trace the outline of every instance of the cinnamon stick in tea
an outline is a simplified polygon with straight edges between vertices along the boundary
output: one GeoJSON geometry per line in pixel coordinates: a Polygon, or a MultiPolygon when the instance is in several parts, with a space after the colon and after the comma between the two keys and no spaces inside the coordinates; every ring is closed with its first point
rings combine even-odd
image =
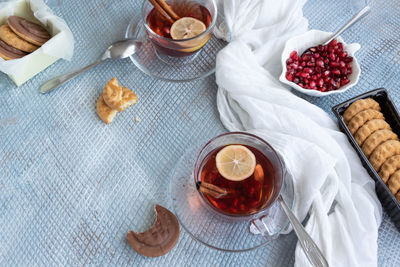
{"type": "Polygon", "coordinates": [[[172,23],[173,23],[180,18],[171,8],[164,0],[149,0],[156,10],[164,16],[172,23]]]}

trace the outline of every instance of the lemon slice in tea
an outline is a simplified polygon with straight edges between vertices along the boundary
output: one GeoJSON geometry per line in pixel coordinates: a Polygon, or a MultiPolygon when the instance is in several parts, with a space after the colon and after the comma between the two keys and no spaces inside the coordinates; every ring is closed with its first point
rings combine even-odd
{"type": "Polygon", "coordinates": [[[171,27],[170,32],[171,37],[176,40],[182,39],[186,39],[194,37],[206,31],[206,25],[201,21],[197,19],[190,17],[183,17],[176,21],[175,21],[171,27]]]}
{"type": "Polygon", "coordinates": [[[223,177],[229,180],[234,181],[241,181],[251,176],[254,172],[256,164],[256,160],[255,156],[251,150],[246,147],[242,145],[228,145],[218,152],[216,156],[216,165],[219,172],[223,177]]]}

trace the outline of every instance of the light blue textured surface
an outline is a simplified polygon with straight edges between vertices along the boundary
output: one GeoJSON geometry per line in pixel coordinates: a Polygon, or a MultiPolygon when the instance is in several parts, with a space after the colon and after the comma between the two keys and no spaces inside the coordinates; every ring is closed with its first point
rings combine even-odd
{"type": "MultiPolygon", "coordinates": [[[[183,231],[176,247],[168,255],[154,259],[146,258],[131,250],[124,236],[130,230],[142,231],[154,223],[153,204],[170,206],[166,191],[169,173],[177,160],[192,143],[211,138],[225,130],[219,121],[215,103],[216,89],[214,76],[184,84],[167,83],[149,78],[136,69],[128,59],[116,62],[110,61],[78,78],[62,88],[48,95],[39,95],[37,88],[48,79],[94,61],[110,43],[123,37],[126,27],[132,16],[138,16],[140,0],[101,1],[97,0],[80,1],[69,0],[53,10],[67,21],[76,39],[75,55],[72,62],[59,61],[18,89],[5,75],[0,74],[0,266],[117,265],[166,266],[287,266],[293,264],[296,238],[292,233],[263,248],[246,253],[230,254],[212,250],[193,240],[183,231]],[[135,90],[139,97],[139,103],[118,116],[112,125],[106,126],[96,117],[95,104],[105,82],[115,75],[121,83],[135,90]],[[142,120],[138,123],[133,120],[136,116],[142,120]]],[[[362,92],[379,87],[388,89],[396,105],[400,106],[399,80],[400,72],[400,0],[371,0],[371,15],[342,35],[347,42],[358,42],[363,46],[357,57],[363,70],[359,84],[344,94],[323,98],[306,98],[329,112],[332,106],[362,92]]],[[[310,27],[333,31],[351,17],[353,10],[349,0],[310,0],[305,6],[305,15],[310,19],[310,27]]],[[[400,235],[385,213],[378,240],[380,266],[400,266],[400,235]]]]}

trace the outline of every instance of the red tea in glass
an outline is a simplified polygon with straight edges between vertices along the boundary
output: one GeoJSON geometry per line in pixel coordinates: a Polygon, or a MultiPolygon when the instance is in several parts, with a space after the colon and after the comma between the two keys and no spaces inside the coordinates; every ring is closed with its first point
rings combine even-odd
{"type": "Polygon", "coordinates": [[[184,57],[192,55],[205,45],[210,38],[212,31],[208,29],[212,23],[213,18],[211,13],[204,5],[213,1],[177,1],[166,1],[171,8],[180,18],[187,17],[191,17],[199,20],[203,22],[207,28],[206,32],[190,39],[175,40],[171,38],[170,31],[172,22],[158,11],[157,9],[153,8],[149,11],[145,18],[146,26],[152,30],[147,32],[150,39],[157,50],[172,57],[184,57]]]}
{"type": "Polygon", "coordinates": [[[256,161],[256,165],[254,173],[249,177],[241,181],[232,181],[225,178],[220,174],[216,165],[216,156],[220,150],[224,148],[225,146],[218,147],[210,152],[203,160],[200,178],[200,182],[211,184],[220,188],[225,189],[230,193],[221,198],[217,198],[204,194],[205,199],[221,212],[230,215],[247,215],[256,213],[266,206],[274,190],[274,184],[276,171],[270,160],[261,152],[257,149],[248,145],[244,145],[254,154],[256,161]]]}

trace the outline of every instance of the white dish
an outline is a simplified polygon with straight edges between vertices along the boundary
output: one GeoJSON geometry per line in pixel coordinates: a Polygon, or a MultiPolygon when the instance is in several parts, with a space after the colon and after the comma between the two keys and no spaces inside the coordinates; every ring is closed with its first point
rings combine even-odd
{"type": "Polygon", "coordinates": [[[293,82],[288,81],[285,76],[286,72],[286,61],[289,57],[291,52],[296,50],[300,56],[304,51],[311,47],[319,45],[325,42],[333,34],[329,32],[325,32],[318,30],[310,30],[310,31],[292,38],[287,41],[281,56],[282,72],[280,77],[280,81],[290,86],[296,90],[308,95],[319,97],[334,94],[342,93],[346,91],[352,87],[357,84],[361,71],[359,64],[354,54],[360,49],[360,45],[358,43],[346,44],[341,37],[336,38],[338,41],[343,43],[344,50],[348,53],[348,55],[353,57],[352,66],[352,74],[347,78],[351,81],[344,86],[340,87],[340,89],[331,91],[323,92],[317,90],[309,89],[305,89],[293,82]]]}

